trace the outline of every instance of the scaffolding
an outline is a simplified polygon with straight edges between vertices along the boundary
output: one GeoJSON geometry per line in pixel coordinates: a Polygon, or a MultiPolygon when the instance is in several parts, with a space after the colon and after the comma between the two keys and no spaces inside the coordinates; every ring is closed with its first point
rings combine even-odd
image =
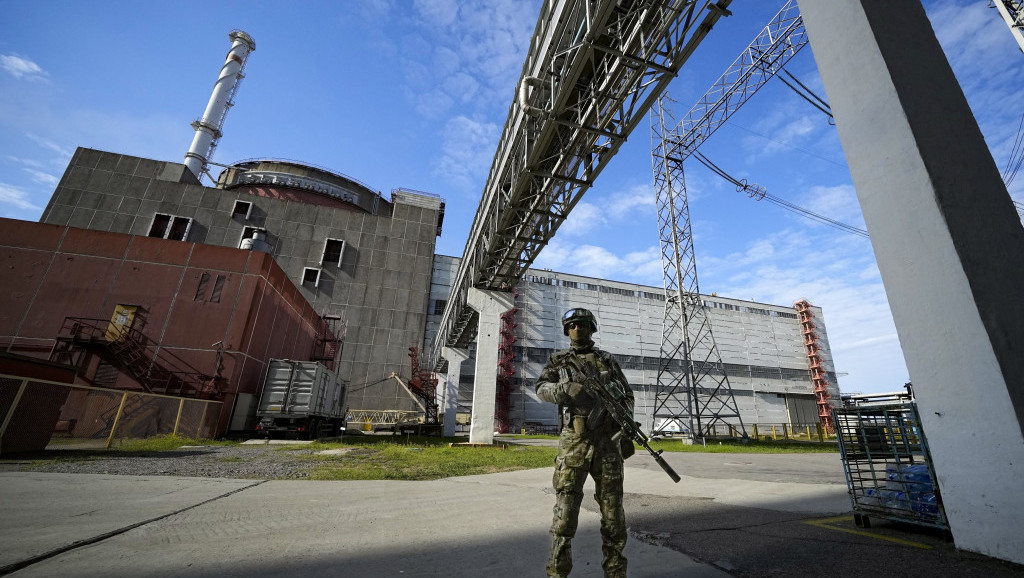
{"type": "Polygon", "coordinates": [[[517,315],[519,311],[519,291],[514,291],[514,307],[500,316],[501,326],[499,333],[499,342],[495,421],[496,432],[508,434],[511,429],[511,401],[516,371],[514,364],[515,353],[514,346],[518,340],[516,336],[517,320],[517,315]]]}
{"type": "Polygon", "coordinates": [[[833,411],[828,390],[827,373],[823,367],[820,353],[819,336],[815,330],[817,326],[813,321],[814,316],[810,309],[812,305],[804,299],[793,304],[798,313],[802,336],[811,374],[815,399],[818,410],[818,417],[821,424],[829,435],[835,433],[835,426],[833,418],[833,411]]]}

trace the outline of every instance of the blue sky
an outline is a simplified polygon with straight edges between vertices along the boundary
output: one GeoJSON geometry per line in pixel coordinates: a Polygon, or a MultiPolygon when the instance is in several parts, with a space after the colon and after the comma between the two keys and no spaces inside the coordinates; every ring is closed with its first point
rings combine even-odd
{"type": "MultiPolygon", "coordinates": [[[[539,11],[540,1],[477,0],[249,2],[182,2],[5,0],[0,28],[0,216],[36,221],[77,145],[180,163],[193,137],[190,122],[202,115],[228,46],[228,31],[242,28],[257,42],[213,161],[224,163],[259,157],[286,158],[323,166],[351,176],[385,193],[400,186],[439,194],[448,204],[439,253],[461,256],[539,11]]],[[[687,179],[701,291],[786,306],[803,297],[822,308],[842,390],[849,392],[892,391],[909,379],[869,241],[748,198],[695,162],[687,163],[687,179]]],[[[700,150],[730,174],[764,185],[771,194],[839,221],[865,227],[836,132],[825,117],[776,79],[769,83],[700,150]]],[[[662,277],[652,183],[649,129],[644,121],[623,147],[534,266],[661,287],[662,277]]],[[[998,14],[985,0],[926,0],[925,6],[1001,171],[1010,158],[1024,103],[1024,58],[998,14]]],[[[737,0],[669,88],[681,118],[783,4],[782,0],[737,0]]],[[[787,68],[824,98],[810,48],[805,48],[787,68]]],[[[1024,203],[1024,176],[1009,187],[1013,198],[1024,203]]]]}

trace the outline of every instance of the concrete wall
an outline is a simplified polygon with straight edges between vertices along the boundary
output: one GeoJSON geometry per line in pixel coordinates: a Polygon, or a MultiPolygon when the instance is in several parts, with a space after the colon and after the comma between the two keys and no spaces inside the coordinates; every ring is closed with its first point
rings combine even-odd
{"type": "MultiPolygon", "coordinates": [[[[135,305],[140,309],[132,326],[151,340],[151,354],[181,361],[208,375],[219,374],[226,379],[224,411],[217,434],[225,432],[236,395],[259,393],[268,360],[274,358],[309,359],[322,320],[268,254],[241,250],[5,219],[0,219],[0,257],[7,266],[3,282],[5,298],[0,301],[0,346],[7,352],[47,359],[66,316],[110,320],[116,305],[135,305]]],[[[126,375],[115,376],[107,386],[136,390],[141,388],[126,375]]],[[[94,359],[84,377],[95,380],[99,360],[94,359]]]]}
{"type": "Polygon", "coordinates": [[[800,0],[800,7],[850,169],[914,388],[951,531],[958,547],[1024,564],[1022,477],[1024,473],[1024,314],[1024,231],[987,145],[920,2],[884,2],[880,0],[800,0]]]}
{"type": "Polygon", "coordinates": [[[384,380],[392,371],[409,378],[408,348],[422,343],[433,253],[443,205],[438,198],[423,194],[396,191],[391,202],[380,198],[372,212],[314,192],[280,186],[247,185],[229,189],[206,188],[194,182],[184,165],[80,148],[75,154],[40,221],[47,223],[147,236],[157,213],[193,219],[186,241],[237,248],[247,227],[265,230],[271,256],[318,313],[341,316],[345,339],[337,371],[351,386],[350,404],[353,409],[413,409],[412,401],[394,380],[384,380]],[[322,262],[327,238],[346,242],[341,264],[322,262]],[[247,217],[233,213],[238,200],[252,205],[247,217]],[[319,270],[319,283],[304,282],[306,268],[319,270]]]}
{"type": "MultiPolygon", "coordinates": [[[[561,315],[573,306],[591,309],[598,318],[599,330],[593,337],[598,346],[614,354],[636,394],[638,420],[649,428],[660,361],[664,307],[664,289],[548,271],[530,270],[517,288],[516,388],[512,395],[512,424],[531,422],[554,425],[556,408],[537,399],[532,385],[552,352],[568,347],[568,338],[562,335],[561,315]]],[[[813,388],[799,322],[794,308],[707,295],[703,297],[740,414],[746,424],[816,423],[814,414],[808,419],[808,404],[813,405],[813,388]]],[[[437,255],[434,262],[425,350],[431,346],[460,259],[437,255]]],[[[812,307],[822,347],[820,353],[830,381],[829,394],[838,403],[839,391],[821,308],[812,307]]],[[[459,398],[460,411],[468,412],[472,395],[473,361],[462,364],[459,398]]]]}

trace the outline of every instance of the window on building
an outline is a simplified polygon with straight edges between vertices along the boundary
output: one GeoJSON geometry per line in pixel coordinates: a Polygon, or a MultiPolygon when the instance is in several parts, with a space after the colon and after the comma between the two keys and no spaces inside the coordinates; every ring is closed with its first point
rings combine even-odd
{"type": "Polygon", "coordinates": [[[165,214],[155,213],[148,236],[150,237],[184,241],[187,237],[192,222],[191,218],[177,216],[165,214]]]}
{"type": "Polygon", "coordinates": [[[435,315],[442,315],[445,308],[448,300],[434,300],[432,314],[435,315]]]}
{"type": "Polygon", "coordinates": [[[222,292],[226,279],[226,275],[218,275],[214,285],[210,301],[214,303],[220,302],[222,292]]]}
{"type": "Polygon", "coordinates": [[[202,273],[198,285],[194,299],[196,301],[201,301],[205,300],[205,295],[207,286],[209,282],[210,276],[208,273],[202,273]]]}
{"type": "Polygon", "coordinates": [[[242,239],[250,238],[254,237],[256,233],[261,232],[266,233],[265,229],[250,226],[246,226],[243,230],[242,239]]]}
{"type": "Polygon", "coordinates": [[[247,201],[235,200],[231,217],[239,217],[246,220],[249,218],[252,207],[252,203],[247,201]]]}
{"type": "Polygon", "coordinates": [[[262,228],[255,227],[249,226],[243,227],[243,232],[239,242],[239,247],[242,248],[242,242],[246,239],[252,239],[257,237],[257,234],[261,234],[261,237],[265,242],[266,238],[266,230],[262,228]]]}
{"type": "Polygon", "coordinates": [[[343,240],[329,238],[326,239],[323,254],[321,260],[321,265],[332,264],[340,267],[345,245],[343,240]]]}
{"type": "Polygon", "coordinates": [[[302,285],[307,286],[318,287],[321,270],[318,268],[305,267],[303,273],[302,285]]]}

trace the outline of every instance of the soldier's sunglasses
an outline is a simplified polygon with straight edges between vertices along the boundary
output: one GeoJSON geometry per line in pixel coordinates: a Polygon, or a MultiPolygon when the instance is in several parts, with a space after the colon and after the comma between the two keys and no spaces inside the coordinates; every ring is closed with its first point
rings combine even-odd
{"type": "Polygon", "coordinates": [[[585,328],[589,329],[591,325],[587,322],[572,321],[567,324],[568,329],[576,329],[585,328]]]}

